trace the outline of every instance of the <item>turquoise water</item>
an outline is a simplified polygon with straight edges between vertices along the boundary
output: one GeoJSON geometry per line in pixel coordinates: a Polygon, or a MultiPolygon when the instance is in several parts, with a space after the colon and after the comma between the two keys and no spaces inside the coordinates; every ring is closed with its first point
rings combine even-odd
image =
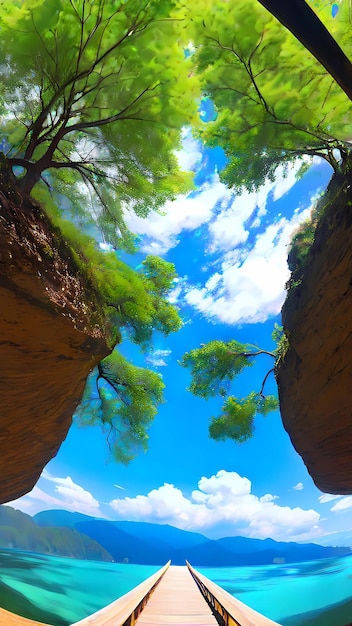
{"type": "Polygon", "coordinates": [[[127,565],[123,564],[76,560],[59,557],[52,557],[13,550],[0,549],[0,606],[29,618],[49,623],[55,626],[65,626],[81,619],[105,606],[130,590],[158,570],[159,566],[127,565]]]}
{"type": "MultiPolygon", "coordinates": [[[[96,611],[118,598],[157,570],[159,566],[147,566],[74,560],[58,557],[52,557],[13,550],[0,550],[0,606],[24,616],[58,626],[66,626],[96,611]]],[[[285,626],[343,626],[352,619],[352,556],[288,565],[279,565],[248,567],[198,568],[202,573],[251,607],[285,626]]]]}
{"type": "Polygon", "coordinates": [[[261,613],[285,626],[343,626],[352,619],[352,556],[325,559],[290,565],[276,565],[249,567],[199,568],[199,571],[225,589],[232,595],[261,613]]]}

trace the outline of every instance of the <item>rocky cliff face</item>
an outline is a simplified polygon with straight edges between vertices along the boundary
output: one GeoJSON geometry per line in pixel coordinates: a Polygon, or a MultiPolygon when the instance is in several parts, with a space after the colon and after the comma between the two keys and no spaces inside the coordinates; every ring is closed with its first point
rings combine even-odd
{"type": "Polygon", "coordinates": [[[326,198],[328,205],[317,229],[314,243],[309,254],[308,262],[296,285],[290,289],[282,311],[284,328],[288,336],[290,347],[277,371],[282,420],[294,446],[303,459],[317,487],[326,492],[345,494],[352,493],[352,185],[352,180],[342,183],[332,180],[326,198]]]}
{"type": "Polygon", "coordinates": [[[72,415],[81,398],[87,376],[96,363],[110,352],[106,342],[103,314],[92,287],[85,283],[70,256],[69,250],[58,235],[52,235],[48,221],[36,205],[20,207],[0,193],[0,399],[0,502],[7,502],[26,493],[33,487],[46,463],[56,454],[70,427],[72,415]]]}

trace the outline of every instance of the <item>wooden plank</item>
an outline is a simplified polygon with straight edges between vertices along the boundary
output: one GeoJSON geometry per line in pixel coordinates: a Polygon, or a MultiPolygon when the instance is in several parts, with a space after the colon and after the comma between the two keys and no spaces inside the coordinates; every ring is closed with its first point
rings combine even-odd
{"type": "Polygon", "coordinates": [[[15,614],[8,611],[4,609],[0,608],[0,626],[49,626],[40,622],[31,620],[15,614]]]}
{"type": "Polygon", "coordinates": [[[143,610],[136,622],[137,626],[180,626],[182,625],[213,626],[218,624],[208,605],[202,596],[195,582],[185,566],[171,566],[162,579],[143,610]]]}

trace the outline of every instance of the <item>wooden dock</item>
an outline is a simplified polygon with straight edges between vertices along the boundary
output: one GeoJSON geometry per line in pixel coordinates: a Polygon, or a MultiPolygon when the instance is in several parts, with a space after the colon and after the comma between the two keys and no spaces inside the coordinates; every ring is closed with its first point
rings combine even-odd
{"type": "Polygon", "coordinates": [[[201,594],[195,581],[186,567],[182,566],[171,566],[164,575],[136,622],[137,626],[167,626],[171,625],[176,626],[182,625],[213,626],[218,624],[209,606],[201,594]]]}

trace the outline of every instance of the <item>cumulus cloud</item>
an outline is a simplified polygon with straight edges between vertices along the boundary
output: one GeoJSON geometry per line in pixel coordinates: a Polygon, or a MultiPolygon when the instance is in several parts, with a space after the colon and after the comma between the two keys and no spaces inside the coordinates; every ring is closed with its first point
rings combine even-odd
{"type": "Polygon", "coordinates": [[[338,512],[346,510],[352,508],[352,496],[347,496],[345,497],[344,497],[333,505],[331,509],[332,512],[338,512]]]}
{"type": "Polygon", "coordinates": [[[161,350],[163,349],[157,349],[147,355],[145,359],[148,364],[153,367],[162,367],[167,366],[167,363],[165,359],[171,354],[171,350],[167,349],[161,350]]]}
{"type": "Polygon", "coordinates": [[[91,493],[73,481],[70,475],[64,478],[52,476],[47,470],[44,470],[41,478],[49,481],[55,483],[54,492],[55,495],[51,495],[42,489],[36,486],[24,497],[8,503],[9,505],[29,513],[32,515],[39,511],[43,510],[43,503],[47,508],[54,509],[62,508],[69,511],[78,512],[97,517],[105,517],[100,509],[99,503],[91,493]]]}
{"type": "Polygon", "coordinates": [[[211,536],[240,535],[261,538],[271,537],[278,540],[304,540],[319,536],[322,532],[319,527],[320,516],[316,511],[279,505],[275,501],[278,497],[271,494],[265,494],[259,497],[252,493],[252,486],[249,479],[241,476],[237,473],[220,470],[216,475],[201,478],[198,483],[198,488],[193,491],[189,497],[185,496],[181,490],[175,486],[167,483],[151,491],[146,495],[138,495],[133,498],[113,499],[110,505],[119,519],[170,524],[182,529],[203,532],[211,536]]]}
{"type": "Polygon", "coordinates": [[[293,231],[310,213],[310,208],[295,213],[290,221],[283,217],[275,223],[268,226],[264,232],[258,236],[253,247],[241,254],[236,250],[224,255],[220,270],[210,277],[203,287],[189,287],[185,295],[186,302],[209,319],[216,319],[226,324],[263,322],[271,316],[277,315],[280,311],[285,297],[285,284],[290,276],[286,260],[287,256],[287,246],[293,231]]]}
{"type": "Polygon", "coordinates": [[[183,231],[191,231],[210,221],[215,206],[220,202],[228,201],[232,194],[220,181],[216,173],[211,180],[203,184],[196,193],[180,196],[174,201],[168,201],[163,208],[162,214],[154,213],[148,216],[148,220],[139,217],[131,213],[126,216],[126,220],[131,231],[144,237],[140,248],[146,253],[162,255],[179,243],[178,235],[183,231]]]}
{"type": "MultiPolygon", "coordinates": [[[[267,212],[268,199],[278,200],[295,184],[299,163],[293,163],[285,176],[281,167],[277,169],[275,182],[267,181],[257,192],[249,193],[245,191],[237,196],[221,182],[216,172],[193,193],[177,197],[176,201],[166,203],[161,214],[154,212],[146,220],[131,213],[127,217],[128,225],[133,232],[142,236],[141,249],[147,253],[163,255],[179,243],[181,232],[194,231],[202,226],[208,233],[208,248],[215,271],[211,276],[207,275],[204,283],[195,285],[185,280],[177,284],[170,296],[172,303],[183,301],[211,320],[229,324],[262,322],[280,312],[285,296],[285,284],[289,277],[287,262],[287,246],[293,232],[301,222],[309,216],[311,208],[298,208],[290,220],[282,217],[259,233],[263,217],[267,212]],[[252,241],[256,228],[258,233],[257,238],[252,241]]],[[[185,132],[184,147],[180,154],[182,167],[195,167],[202,159],[201,145],[185,132]]]]}
{"type": "Polygon", "coordinates": [[[293,489],[299,491],[304,489],[304,486],[302,482],[298,482],[294,487],[293,485],[293,489]]]}
{"type": "MultiPolygon", "coordinates": [[[[257,192],[251,193],[245,192],[238,197],[221,182],[216,171],[198,190],[187,195],[181,195],[174,201],[166,202],[161,214],[154,212],[148,216],[148,220],[138,217],[132,212],[126,214],[126,221],[133,233],[144,236],[140,248],[147,253],[162,255],[179,243],[179,236],[182,231],[192,231],[207,223],[215,216],[215,220],[210,224],[211,249],[232,249],[237,245],[246,241],[248,233],[244,225],[245,221],[257,210],[257,226],[260,222],[260,217],[266,213],[266,204],[270,194],[276,201],[295,184],[298,165],[293,164],[286,177],[284,177],[282,168],[278,168],[275,182],[267,182],[257,192]]],[[[189,133],[185,131],[182,150],[177,153],[180,164],[183,169],[194,169],[201,160],[202,156],[201,143],[193,139],[189,133]]]]}

